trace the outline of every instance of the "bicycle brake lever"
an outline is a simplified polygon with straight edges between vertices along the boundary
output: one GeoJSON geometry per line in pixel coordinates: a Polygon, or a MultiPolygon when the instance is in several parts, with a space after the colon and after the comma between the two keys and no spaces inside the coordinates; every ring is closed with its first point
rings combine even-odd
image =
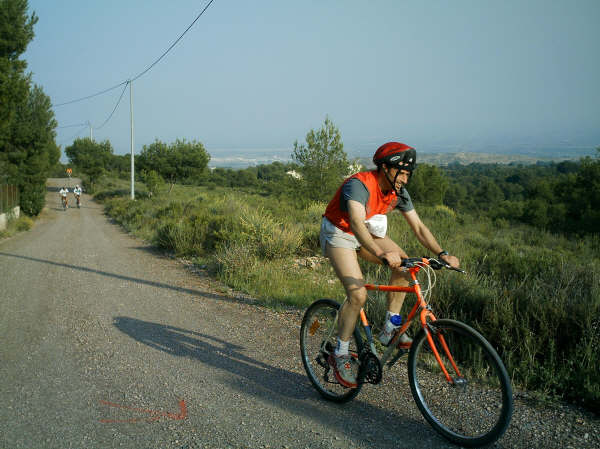
{"type": "Polygon", "coordinates": [[[431,258],[429,261],[430,267],[437,270],[444,268],[459,272],[459,273],[466,274],[466,271],[463,270],[452,266],[443,260],[441,261],[437,259],[431,258]]]}
{"type": "Polygon", "coordinates": [[[434,258],[429,258],[431,259],[428,259],[430,267],[436,270],[440,270],[443,268],[448,268],[451,266],[450,265],[442,261],[440,261],[434,258]]]}

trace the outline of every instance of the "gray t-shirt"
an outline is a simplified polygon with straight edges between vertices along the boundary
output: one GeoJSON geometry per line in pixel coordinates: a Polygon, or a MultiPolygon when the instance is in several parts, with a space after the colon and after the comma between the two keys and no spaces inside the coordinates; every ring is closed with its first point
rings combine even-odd
{"type": "MultiPolygon", "coordinates": [[[[348,200],[353,200],[362,204],[366,207],[369,197],[369,191],[362,181],[357,178],[352,178],[343,185],[340,197],[340,207],[342,211],[347,212],[348,208],[347,204],[348,200]]],[[[403,212],[407,212],[414,209],[413,203],[407,190],[403,187],[400,192],[397,203],[394,207],[403,212]]]]}

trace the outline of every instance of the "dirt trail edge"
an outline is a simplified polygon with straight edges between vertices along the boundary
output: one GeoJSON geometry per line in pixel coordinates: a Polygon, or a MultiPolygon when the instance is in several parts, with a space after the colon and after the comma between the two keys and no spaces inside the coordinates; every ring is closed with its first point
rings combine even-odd
{"type": "MultiPolygon", "coordinates": [[[[102,207],[83,194],[82,207],[62,210],[55,189],[64,180],[49,180],[47,208],[32,230],[0,242],[0,389],[3,405],[0,409],[0,447],[7,448],[433,448],[454,447],[437,435],[421,417],[411,397],[404,359],[378,387],[366,386],[355,400],[343,406],[321,400],[304,374],[299,355],[300,311],[276,312],[219,292],[217,283],[190,271],[184,264],[155,252],[149,245],[126,234],[103,215],[102,207]]],[[[512,425],[495,447],[600,447],[600,422],[594,417],[567,405],[541,407],[518,394],[512,425]]]]}

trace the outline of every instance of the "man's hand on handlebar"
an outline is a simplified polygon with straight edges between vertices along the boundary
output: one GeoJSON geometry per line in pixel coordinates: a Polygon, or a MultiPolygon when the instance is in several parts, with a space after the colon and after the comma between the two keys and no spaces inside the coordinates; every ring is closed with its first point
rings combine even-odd
{"type": "Polygon", "coordinates": [[[384,253],[379,257],[384,265],[388,265],[392,268],[400,268],[402,264],[402,258],[400,253],[395,251],[390,251],[384,253]]]}
{"type": "Polygon", "coordinates": [[[458,258],[454,256],[447,254],[445,254],[438,258],[442,261],[446,263],[452,267],[453,268],[459,268],[460,264],[460,262],[458,258]]]}

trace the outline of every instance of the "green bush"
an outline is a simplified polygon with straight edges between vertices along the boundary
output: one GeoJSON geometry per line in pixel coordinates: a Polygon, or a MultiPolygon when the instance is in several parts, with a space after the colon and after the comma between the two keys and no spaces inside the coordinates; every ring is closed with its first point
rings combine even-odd
{"type": "Polygon", "coordinates": [[[33,220],[29,217],[25,215],[20,215],[20,217],[14,221],[14,226],[17,232],[19,232],[28,231],[33,225],[33,220]]]}
{"type": "Polygon", "coordinates": [[[34,222],[32,218],[24,214],[20,214],[19,218],[9,217],[6,229],[0,231],[0,239],[9,237],[15,235],[16,233],[23,232],[28,230],[32,227],[34,222]]]}
{"type": "MultiPolygon", "coordinates": [[[[600,259],[600,238],[568,239],[524,225],[510,225],[506,222],[458,213],[443,206],[426,207],[418,205],[419,214],[445,248],[457,255],[468,274],[464,276],[451,272],[440,272],[430,302],[436,315],[464,321],[482,332],[500,353],[516,385],[564,397],[584,405],[591,410],[600,411],[600,383],[597,376],[597,367],[600,363],[600,259]]],[[[219,279],[231,287],[250,294],[273,306],[282,303],[305,307],[318,297],[331,297],[339,301],[344,300],[344,292],[326,260],[312,268],[297,262],[306,256],[319,254],[318,237],[321,216],[326,206],[322,202],[304,207],[291,197],[264,197],[230,189],[175,186],[171,193],[133,202],[113,195],[104,195],[106,212],[126,228],[168,250],[187,257],[199,257],[203,264],[208,264],[219,279]]],[[[427,251],[419,244],[401,214],[391,214],[389,229],[391,235],[410,256],[426,255],[427,251]]],[[[378,326],[385,313],[385,295],[380,294],[367,305],[367,313],[374,326],[378,326]]],[[[363,264],[365,277],[375,283],[386,283],[390,273],[385,267],[363,264]]],[[[408,298],[402,311],[405,316],[413,302],[408,298]]],[[[119,186],[111,186],[113,193],[119,186]]]]}
{"type": "Polygon", "coordinates": [[[162,189],[164,185],[164,181],[160,175],[154,170],[147,171],[142,171],[142,178],[150,194],[150,196],[158,194],[161,189],[162,189]]]}
{"type": "Polygon", "coordinates": [[[285,258],[295,255],[302,242],[302,236],[297,227],[292,224],[284,225],[274,219],[268,212],[263,209],[246,209],[240,217],[242,230],[241,235],[242,239],[255,248],[255,252],[260,258],[268,260],[285,258]]]}
{"type": "Polygon", "coordinates": [[[42,181],[37,183],[28,183],[20,187],[20,195],[19,195],[21,211],[26,214],[32,216],[37,216],[42,210],[45,204],[46,186],[42,181]]]}

